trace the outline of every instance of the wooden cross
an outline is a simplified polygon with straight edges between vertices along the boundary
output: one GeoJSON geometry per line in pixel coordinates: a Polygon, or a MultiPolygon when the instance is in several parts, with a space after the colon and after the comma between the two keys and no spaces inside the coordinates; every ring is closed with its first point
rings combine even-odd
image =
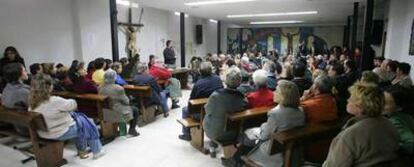
{"type": "MultiPolygon", "coordinates": [[[[137,27],[137,30],[135,31],[139,31],[141,27],[145,26],[141,23],[143,13],[143,9],[142,7],[139,19],[139,22],[137,24],[133,23],[132,22],[132,9],[131,5],[128,9],[128,21],[127,23],[119,22],[118,21],[118,26],[124,26],[128,28],[131,27],[137,27]]],[[[128,57],[131,58],[136,55],[132,55],[132,50],[128,50],[128,57]]]]}

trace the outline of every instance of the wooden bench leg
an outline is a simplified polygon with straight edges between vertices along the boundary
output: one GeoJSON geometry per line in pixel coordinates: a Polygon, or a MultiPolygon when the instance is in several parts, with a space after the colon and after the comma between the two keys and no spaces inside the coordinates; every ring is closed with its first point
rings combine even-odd
{"type": "Polygon", "coordinates": [[[117,123],[113,123],[102,121],[101,122],[101,134],[103,139],[112,139],[118,136],[118,128],[117,130],[118,125],[117,123]]]}
{"type": "Polygon", "coordinates": [[[282,155],[283,155],[283,159],[284,167],[290,167],[292,163],[291,161],[292,159],[293,143],[287,143],[286,146],[285,150],[282,155]]]}
{"type": "Polygon", "coordinates": [[[225,158],[229,158],[233,157],[233,156],[237,150],[237,148],[233,145],[229,145],[227,146],[223,146],[224,159],[225,158]]]}
{"type": "Polygon", "coordinates": [[[201,152],[205,154],[208,154],[209,151],[208,150],[204,148],[204,132],[202,128],[196,127],[194,127],[190,129],[191,138],[191,142],[190,142],[192,146],[201,152]]]}
{"type": "Polygon", "coordinates": [[[63,158],[63,154],[64,144],[61,140],[56,142],[51,142],[44,145],[34,150],[34,153],[37,164],[38,167],[59,167],[64,165],[68,162],[64,159],[63,158]]]}

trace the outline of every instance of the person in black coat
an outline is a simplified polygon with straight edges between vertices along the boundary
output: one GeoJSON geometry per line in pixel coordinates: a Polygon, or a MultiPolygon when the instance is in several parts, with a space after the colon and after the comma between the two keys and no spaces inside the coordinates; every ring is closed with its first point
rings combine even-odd
{"type": "Polygon", "coordinates": [[[0,60],[0,92],[2,91],[6,84],[6,82],[3,75],[4,67],[9,64],[14,63],[19,63],[23,65],[23,67],[25,67],[25,63],[23,58],[20,55],[16,48],[12,46],[10,46],[5,49],[3,56],[0,60]]]}
{"type": "Polygon", "coordinates": [[[171,40],[167,40],[166,45],[166,47],[163,52],[164,58],[164,64],[165,64],[170,68],[174,67],[176,62],[176,57],[175,52],[172,46],[172,42],[171,40]]]}

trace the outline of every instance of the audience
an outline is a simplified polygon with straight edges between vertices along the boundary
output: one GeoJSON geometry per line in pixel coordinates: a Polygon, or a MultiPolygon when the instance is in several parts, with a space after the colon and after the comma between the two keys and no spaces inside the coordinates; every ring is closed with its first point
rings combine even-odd
{"type": "MultiPolygon", "coordinates": [[[[219,77],[212,73],[212,64],[209,62],[202,62],[200,66],[200,77],[201,77],[194,85],[191,92],[189,100],[203,98],[207,98],[215,91],[223,88],[223,86],[222,82],[219,77]]],[[[182,133],[184,134],[180,135],[179,136],[180,139],[189,141],[191,140],[190,131],[188,128],[183,128],[182,133]]],[[[190,117],[188,109],[190,106],[190,102],[187,107],[183,107],[182,112],[182,118],[186,118],[190,117]]],[[[199,115],[197,115],[192,117],[196,119],[200,121],[199,115]]]]}
{"type": "Polygon", "coordinates": [[[129,98],[126,95],[124,88],[115,83],[117,78],[119,74],[113,70],[109,69],[105,72],[104,79],[104,84],[99,87],[99,94],[101,94],[109,97],[110,101],[110,109],[103,109],[103,113],[104,121],[109,122],[113,122],[122,123],[129,122],[130,126],[129,127],[128,134],[133,136],[137,136],[140,134],[136,130],[138,119],[138,108],[131,106],[129,98]]]}
{"type": "Polygon", "coordinates": [[[251,85],[250,76],[246,71],[242,70],[241,71],[241,79],[242,79],[241,83],[237,89],[239,91],[245,96],[250,93],[255,91],[255,88],[251,85]]]}
{"type": "Polygon", "coordinates": [[[266,71],[262,70],[258,70],[253,73],[253,74],[252,78],[257,90],[248,94],[247,95],[246,97],[248,101],[249,105],[250,108],[254,108],[274,105],[273,94],[273,92],[269,89],[267,84],[268,76],[266,71]]]}
{"type": "Polygon", "coordinates": [[[96,70],[95,65],[94,63],[96,62],[92,61],[88,63],[87,70],[87,76],[86,74],[85,78],[90,80],[92,81],[93,80],[92,78],[93,74],[96,70]]]}
{"type": "Polygon", "coordinates": [[[375,73],[371,71],[364,71],[361,76],[361,77],[360,81],[362,82],[375,84],[378,85],[380,84],[380,80],[379,76],[375,73]]]}
{"type": "Polygon", "coordinates": [[[88,158],[87,146],[89,145],[93,154],[93,158],[97,159],[103,156],[104,152],[102,149],[102,145],[99,139],[99,133],[96,125],[82,114],[73,112],[77,109],[77,104],[75,100],[58,97],[50,94],[53,89],[53,81],[51,77],[47,75],[35,75],[32,81],[29,99],[29,107],[31,111],[41,113],[46,123],[48,130],[46,131],[38,131],[39,136],[46,139],[58,140],[63,141],[71,139],[75,139],[75,144],[78,151],[78,156],[82,159],[88,158]],[[85,121],[90,126],[79,126],[81,125],[85,125],[85,121]]]}
{"type": "Polygon", "coordinates": [[[26,71],[23,65],[19,63],[8,63],[4,68],[4,76],[7,82],[7,84],[3,91],[1,98],[2,105],[8,108],[15,109],[27,109],[28,105],[28,98],[30,91],[30,86],[27,85],[23,83],[24,81],[28,79],[28,76],[26,71]]]}
{"type": "Polygon", "coordinates": [[[277,84],[276,73],[275,75],[276,69],[276,65],[272,61],[266,60],[263,66],[263,71],[264,69],[267,73],[267,86],[270,90],[274,91],[276,88],[277,84]]]}
{"type": "Polygon", "coordinates": [[[43,72],[41,64],[37,63],[35,63],[29,66],[31,75],[37,75],[39,73],[43,73],[43,72]]]}
{"type": "Polygon", "coordinates": [[[72,87],[73,91],[80,94],[87,93],[96,93],[98,92],[97,87],[94,82],[87,78],[87,73],[79,64],[75,63],[76,64],[72,64],[72,66],[68,74],[69,77],[72,82],[72,87]]]}
{"type": "Polygon", "coordinates": [[[380,88],[374,84],[360,83],[356,83],[349,89],[350,93],[350,98],[348,99],[347,112],[353,115],[351,119],[347,121],[343,129],[333,140],[331,144],[328,156],[323,165],[327,167],[334,166],[374,166],[389,162],[397,158],[396,152],[399,147],[399,137],[397,132],[391,122],[381,116],[384,104],[384,95],[380,88]]]}

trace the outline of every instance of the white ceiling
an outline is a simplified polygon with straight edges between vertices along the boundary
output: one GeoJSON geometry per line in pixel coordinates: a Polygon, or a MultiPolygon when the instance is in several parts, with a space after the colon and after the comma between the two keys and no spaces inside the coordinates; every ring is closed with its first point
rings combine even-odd
{"type": "Polygon", "coordinates": [[[353,2],[364,2],[364,0],[259,0],[252,2],[247,2],[227,4],[211,5],[193,7],[184,5],[185,2],[206,1],[204,0],[133,0],[142,5],[172,11],[185,12],[191,16],[195,16],[210,19],[214,19],[241,25],[247,25],[252,21],[274,21],[297,20],[304,21],[304,24],[346,24],[347,16],[352,15],[353,11],[353,2]],[[318,14],[312,15],[290,16],[254,17],[256,18],[227,18],[226,15],[243,14],[268,13],[285,12],[314,11],[314,10],[318,11],[318,14]]]}

